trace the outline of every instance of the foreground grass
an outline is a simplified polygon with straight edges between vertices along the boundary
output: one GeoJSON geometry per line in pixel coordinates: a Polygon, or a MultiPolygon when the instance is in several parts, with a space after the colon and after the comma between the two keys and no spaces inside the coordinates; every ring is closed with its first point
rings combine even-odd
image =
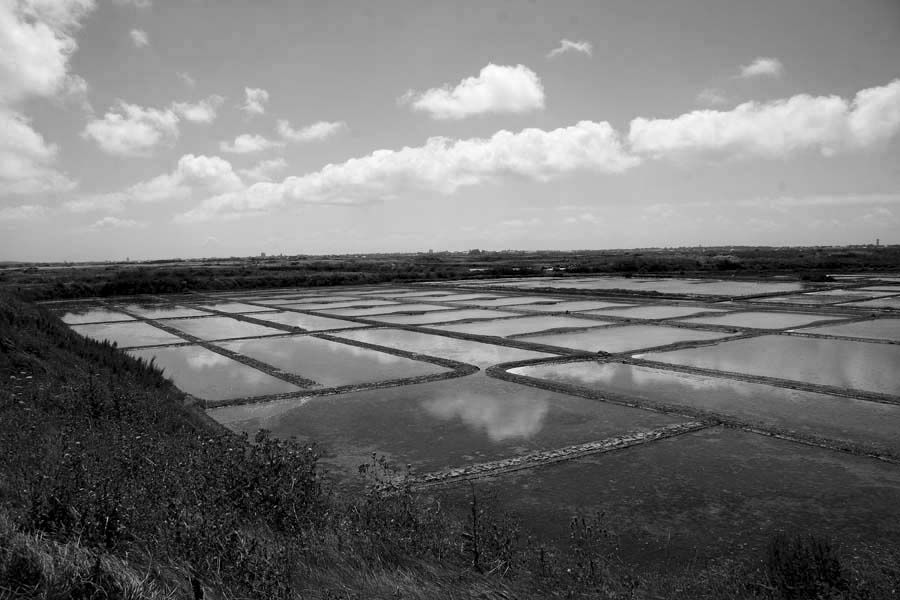
{"type": "Polygon", "coordinates": [[[0,297],[0,544],[0,597],[47,598],[533,598],[558,597],[641,598],[896,598],[900,577],[890,556],[880,549],[846,558],[820,540],[775,540],[767,564],[749,556],[746,562],[715,563],[683,573],[636,572],[605,550],[602,524],[574,522],[568,551],[540,550],[520,534],[516,523],[482,503],[474,505],[469,521],[452,519],[437,500],[415,495],[403,483],[389,484],[376,478],[359,497],[338,497],[318,470],[316,447],[260,436],[251,442],[223,431],[184,404],[183,396],[151,366],[132,359],[113,348],[78,337],[47,312],[6,295],[0,297]]]}

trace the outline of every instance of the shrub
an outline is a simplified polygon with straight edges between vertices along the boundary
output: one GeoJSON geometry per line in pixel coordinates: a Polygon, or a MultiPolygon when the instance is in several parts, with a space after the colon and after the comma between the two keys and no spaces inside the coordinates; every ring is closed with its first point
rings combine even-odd
{"type": "Polygon", "coordinates": [[[766,557],[766,570],[772,586],[787,600],[812,600],[824,598],[838,598],[849,586],[843,570],[837,550],[829,539],[812,535],[790,537],[782,532],[771,539],[767,548],[766,557]]]}

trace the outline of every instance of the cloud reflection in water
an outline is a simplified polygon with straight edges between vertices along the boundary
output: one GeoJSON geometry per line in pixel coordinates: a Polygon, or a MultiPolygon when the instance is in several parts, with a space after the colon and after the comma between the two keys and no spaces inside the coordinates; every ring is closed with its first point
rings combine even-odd
{"type": "Polygon", "coordinates": [[[466,395],[446,398],[438,398],[424,401],[421,406],[432,416],[443,420],[460,419],[473,429],[484,430],[492,441],[499,442],[513,438],[530,438],[542,429],[550,404],[543,398],[533,398],[501,397],[474,395],[466,395]]]}

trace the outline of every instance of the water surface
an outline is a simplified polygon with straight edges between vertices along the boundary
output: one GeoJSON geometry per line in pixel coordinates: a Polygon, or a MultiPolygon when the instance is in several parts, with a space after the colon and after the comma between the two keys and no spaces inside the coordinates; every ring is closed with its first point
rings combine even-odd
{"type": "Polygon", "coordinates": [[[395,302],[386,300],[348,300],[339,302],[324,302],[280,304],[278,305],[287,308],[302,310],[313,310],[317,311],[329,309],[335,309],[353,307],[393,306],[399,305],[395,302]]]}
{"type": "Polygon", "coordinates": [[[197,317],[210,315],[210,313],[177,305],[170,305],[154,303],[146,303],[142,304],[130,304],[121,306],[122,309],[142,317],[149,319],[162,319],[184,317],[197,317]]]}
{"type": "Polygon", "coordinates": [[[844,388],[850,388],[900,396],[900,346],[847,340],[775,335],[767,335],[754,338],[727,341],[714,346],[647,354],[644,358],[662,362],[785,379],[844,388]]]}
{"type": "Polygon", "coordinates": [[[684,319],[684,322],[737,327],[772,329],[781,329],[791,327],[799,327],[820,321],[829,321],[844,318],[840,317],[802,313],[774,312],[757,311],[749,311],[684,319]]]}
{"type": "Polygon", "coordinates": [[[618,308],[630,306],[627,304],[588,300],[583,301],[564,301],[551,304],[534,304],[512,305],[507,308],[539,312],[567,312],[582,311],[606,308],[618,308]]]}
{"type": "Polygon", "coordinates": [[[900,297],[887,297],[865,301],[851,302],[841,304],[841,306],[854,306],[864,308],[884,308],[900,310],[900,297]]]}
{"type": "Polygon", "coordinates": [[[295,327],[310,331],[315,331],[361,327],[365,325],[350,321],[295,312],[288,311],[262,314],[253,318],[295,327]]]}
{"type": "MultiPolygon", "coordinates": [[[[255,300],[257,303],[269,305],[285,305],[289,303],[321,303],[325,298],[318,295],[286,295],[288,296],[266,298],[264,299],[255,300]]],[[[335,302],[352,300],[356,300],[353,296],[331,296],[326,299],[335,302]]]]}
{"type": "MultiPolygon", "coordinates": [[[[476,485],[483,497],[494,497],[495,504],[520,517],[525,534],[533,533],[541,540],[566,546],[570,541],[570,518],[603,514],[601,526],[612,531],[608,547],[619,546],[623,560],[671,569],[709,559],[761,557],[771,537],[780,531],[814,531],[849,544],[878,540],[887,544],[900,543],[900,470],[892,464],[734,430],[715,428],[614,452],[563,462],[548,468],[521,471],[495,478],[480,480],[476,485]]],[[[447,497],[443,505],[458,508],[463,519],[470,509],[471,492],[468,483],[460,483],[456,503],[447,497]]]]}
{"type": "Polygon", "coordinates": [[[225,302],[223,303],[217,303],[200,305],[198,308],[229,313],[244,313],[265,311],[272,310],[270,307],[263,307],[237,302],[225,302]]]}
{"type": "Polygon", "coordinates": [[[115,321],[134,321],[134,318],[124,313],[104,308],[100,308],[93,306],[87,306],[83,308],[67,307],[61,315],[61,320],[67,324],[74,324],[115,321]]]}
{"type": "Polygon", "coordinates": [[[613,316],[630,319],[632,318],[641,319],[667,319],[709,312],[723,312],[723,309],[710,308],[699,306],[680,306],[659,305],[655,306],[641,306],[630,308],[591,310],[585,313],[603,316],[613,316]]]}
{"type": "Polygon", "coordinates": [[[133,356],[147,360],[153,359],[155,365],[162,368],[165,376],[173,381],[178,388],[196,397],[207,400],[222,400],[293,392],[301,390],[297,386],[269,375],[232,359],[199,346],[194,345],[127,351],[133,356]]]}
{"type": "Polygon", "coordinates": [[[626,326],[597,329],[575,332],[570,332],[540,335],[517,338],[521,341],[542,344],[592,352],[602,352],[615,353],[666,345],[678,342],[714,340],[729,336],[722,333],[671,327],[646,325],[626,325],[626,326]]]}
{"type": "Polygon", "coordinates": [[[491,344],[458,339],[444,336],[396,329],[367,329],[337,334],[341,337],[378,345],[454,360],[478,366],[483,368],[500,363],[550,357],[554,355],[491,344]]]}
{"type": "Polygon", "coordinates": [[[655,402],[696,408],[732,417],[750,424],[790,430],[809,435],[876,447],[900,454],[900,405],[891,405],[728,379],[689,374],[618,363],[601,363],[594,360],[574,363],[541,365],[512,369],[511,372],[554,382],[568,384],[655,402]]]}
{"type": "Polygon", "coordinates": [[[81,335],[101,341],[105,340],[117,344],[120,348],[167,344],[185,342],[186,340],[143,322],[73,325],[72,329],[81,335]]]}
{"type": "Polygon", "coordinates": [[[432,364],[342,343],[306,336],[290,336],[281,338],[226,342],[216,344],[237,353],[243,354],[284,371],[315,381],[327,387],[375,382],[448,372],[445,368],[432,364]]]}
{"type": "Polygon", "coordinates": [[[586,328],[609,324],[611,322],[594,319],[581,319],[573,317],[555,316],[527,316],[519,318],[456,324],[436,325],[432,327],[435,329],[480,335],[502,337],[561,328],[586,328]]]}
{"type": "Polygon", "coordinates": [[[385,306],[366,308],[344,308],[332,310],[324,309],[320,309],[321,312],[333,315],[340,315],[364,317],[374,315],[381,315],[401,313],[430,312],[428,311],[447,311],[449,307],[436,305],[416,303],[410,303],[406,304],[398,304],[389,306],[385,306]]]}
{"type": "Polygon", "coordinates": [[[487,377],[480,374],[458,379],[344,394],[211,410],[209,415],[234,430],[252,433],[264,427],[283,439],[294,436],[303,441],[316,440],[329,452],[325,460],[341,477],[353,477],[358,465],[371,462],[372,452],[385,456],[401,467],[410,464],[418,472],[454,467],[607,438],[625,432],[646,430],[677,422],[678,418],[556,393],[487,377]]]}
{"type": "Polygon", "coordinates": [[[545,303],[555,303],[559,299],[546,297],[502,297],[498,298],[485,300],[474,300],[462,301],[462,303],[476,306],[489,307],[495,307],[522,304],[545,303]]]}
{"type": "Polygon", "coordinates": [[[166,321],[167,325],[185,332],[203,340],[208,340],[275,335],[286,333],[281,330],[222,316],[212,316],[214,317],[187,319],[177,319],[166,321]]]}
{"type": "Polygon", "coordinates": [[[512,316],[517,316],[517,313],[512,313],[493,310],[481,309],[460,309],[458,310],[438,311],[416,315],[379,315],[373,319],[385,323],[418,325],[423,324],[447,322],[475,319],[493,319],[512,316]]]}
{"type": "Polygon", "coordinates": [[[803,332],[842,337],[854,337],[900,341],[900,319],[879,319],[845,324],[824,326],[802,329],[803,332]]]}

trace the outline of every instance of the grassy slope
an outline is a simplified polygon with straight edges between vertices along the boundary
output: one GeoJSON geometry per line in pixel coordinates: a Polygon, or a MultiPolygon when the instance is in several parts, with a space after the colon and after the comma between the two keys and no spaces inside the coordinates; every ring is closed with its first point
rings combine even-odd
{"type": "MultiPolygon", "coordinates": [[[[551,551],[539,556],[526,540],[519,539],[514,525],[479,510],[477,524],[452,521],[436,502],[415,496],[403,487],[376,486],[359,498],[335,498],[316,470],[316,448],[261,437],[252,444],[211,426],[204,418],[183,406],[181,394],[155,370],[106,345],[80,338],[45,311],[0,294],[0,594],[40,598],[142,598],[195,597],[198,589],[208,598],[533,598],[549,597],[744,598],[772,596],[771,580],[745,564],[715,565],[690,574],[635,574],[600,551],[601,545],[590,530],[573,528],[573,552],[565,555],[551,551]]],[[[845,571],[841,577],[849,589],[881,590],[873,598],[899,581],[896,571],[869,564],[864,587],[859,573],[845,571]]]]}

